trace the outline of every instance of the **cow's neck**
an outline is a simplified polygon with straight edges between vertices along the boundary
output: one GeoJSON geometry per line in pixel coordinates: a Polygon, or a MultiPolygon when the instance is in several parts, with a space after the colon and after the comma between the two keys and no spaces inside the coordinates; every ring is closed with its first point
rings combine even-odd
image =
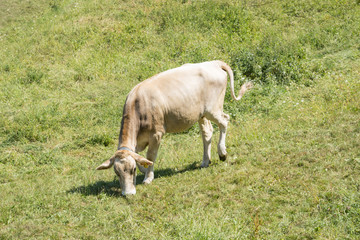
{"type": "Polygon", "coordinates": [[[124,108],[123,115],[120,132],[119,139],[118,149],[121,147],[127,147],[135,151],[135,150],[137,143],[137,137],[139,129],[139,121],[138,116],[135,111],[135,106],[132,104],[126,104],[124,108]]]}

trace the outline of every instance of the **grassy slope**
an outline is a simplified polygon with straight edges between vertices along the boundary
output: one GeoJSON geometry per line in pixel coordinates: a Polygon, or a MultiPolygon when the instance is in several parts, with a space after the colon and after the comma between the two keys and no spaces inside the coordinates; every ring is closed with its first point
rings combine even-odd
{"type": "Polygon", "coordinates": [[[360,221],[360,140],[359,113],[360,109],[359,6],[355,1],[314,0],[290,1],[247,1],[237,4],[225,1],[115,1],[10,1],[0,1],[0,115],[0,236],[5,239],[14,238],[106,238],[135,239],[150,238],[242,239],[255,238],[276,239],[287,238],[354,239],[359,237],[360,221]],[[229,160],[224,163],[217,160],[215,149],[218,133],[214,135],[213,152],[214,160],[211,168],[199,169],[202,146],[197,126],[185,134],[167,135],[163,141],[156,165],[156,178],[150,186],[137,185],[138,194],[130,198],[121,198],[113,171],[95,172],[94,168],[114,152],[121,116],[121,108],[127,93],[136,83],[160,71],[189,62],[196,62],[221,58],[232,65],[238,80],[244,74],[258,84],[241,102],[234,103],[227,94],[225,109],[232,117],[227,142],[229,160]]]}

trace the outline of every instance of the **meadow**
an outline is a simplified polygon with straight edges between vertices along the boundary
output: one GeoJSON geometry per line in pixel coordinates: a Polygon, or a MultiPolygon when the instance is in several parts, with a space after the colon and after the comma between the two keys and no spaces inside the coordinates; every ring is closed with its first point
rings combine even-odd
{"type": "Polygon", "coordinates": [[[0,239],[360,239],[360,2],[356,0],[243,0],[239,1],[221,0],[198,1],[192,0],[54,0],[0,1],[0,239]],[[203,147],[198,125],[183,133],[165,135],[155,165],[155,180],[149,185],[141,184],[144,175],[138,172],[137,195],[123,198],[114,170],[96,171],[96,167],[111,156],[116,150],[124,101],[128,93],[136,84],[157,73],[186,63],[207,61],[217,59],[226,61],[234,70],[236,90],[244,81],[252,81],[255,86],[237,103],[227,92],[223,110],[231,116],[227,138],[228,158],[224,163],[217,158],[216,145],[219,135],[216,125],[212,147],[212,163],[209,168],[200,168],[203,147]]]}

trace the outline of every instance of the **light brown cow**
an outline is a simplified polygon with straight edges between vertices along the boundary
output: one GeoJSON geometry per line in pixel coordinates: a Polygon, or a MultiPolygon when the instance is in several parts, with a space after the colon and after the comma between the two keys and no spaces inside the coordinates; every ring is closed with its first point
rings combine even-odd
{"type": "Polygon", "coordinates": [[[99,166],[96,170],[107,169],[114,165],[115,172],[118,176],[123,195],[136,194],[136,166],[145,174],[144,183],[149,184],[154,178],[154,169],[153,165],[155,161],[162,136],[166,133],[180,132],[188,129],[198,121],[201,129],[204,149],[202,167],[208,167],[210,162],[211,146],[211,140],[213,129],[210,120],[218,125],[220,130],[220,137],[218,145],[218,153],[221,160],[225,160],[227,154],[225,144],[226,131],[229,120],[229,116],[223,112],[223,105],[227,82],[227,74],[229,75],[230,81],[231,95],[235,100],[239,100],[247,90],[253,86],[250,82],[243,84],[237,97],[234,93],[234,79],[232,70],[227,64],[221,61],[212,61],[195,64],[186,64],[180,67],[160,73],[140,83],[132,89],[127,98],[123,110],[118,149],[114,156],[99,166]],[[136,153],[143,151],[148,145],[147,160],[136,153]]]}

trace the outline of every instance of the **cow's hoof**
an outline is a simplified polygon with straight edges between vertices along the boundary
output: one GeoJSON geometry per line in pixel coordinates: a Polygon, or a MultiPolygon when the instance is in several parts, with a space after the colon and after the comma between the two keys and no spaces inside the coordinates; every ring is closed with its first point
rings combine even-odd
{"type": "Polygon", "coordinates": [[[205,168],[209,167],[209,166],[211,163],[210,159],[208,162],[202,162],[201,167],[201,168],[205,168]]]}
{"type": "Polygon", "coordinates": [[[145,180],[144,179],[143,184],[145,184],[146,185],[151,183],[152,181],[152,179],[149,179],[149,178],[145,180]]]}
{"type": "Polygon", "coordinates": [[[225,161],[227,157],[227,155],[221,156],[220,154],[219,157],[221,161],[225,161]]]}
{"type": "Polygon", "coordinates": [[[209,167],[209,166],[211,163],[210,159],[208,162],[203,162],[205,161],[202,162],[200,167],[203,168],[209,167]]]}

